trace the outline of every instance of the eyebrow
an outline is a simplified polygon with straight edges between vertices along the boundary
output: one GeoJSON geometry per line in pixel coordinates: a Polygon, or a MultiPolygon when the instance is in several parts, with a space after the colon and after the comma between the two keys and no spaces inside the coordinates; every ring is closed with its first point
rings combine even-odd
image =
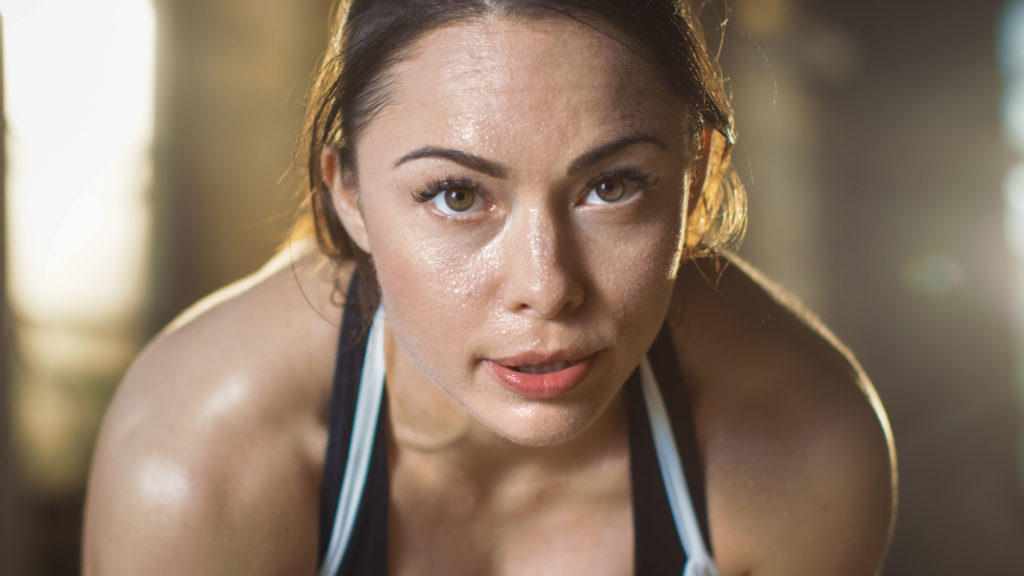
{"type": "Polygon", "coordinates": [[[669,148],[665,142],[653,135],[642,133],[634,133],[607,142],[583,154],[570,164],[566,174],[571,175],[576,174],[630,146],[639,143],[648,143],[653,144],[664,150],[669,148]]]}
{"type": "Polygon", "coordinates": [[[507,177],[507,169],[499,164],[475,155],[458,150],[428,146],[412,151],[395,161],[393,167],[397,167],[409,161],[422,158],[439,158],[446,159],[492,177],[503,179],[507,177]]]}
{"type": "MultiPolygon", "coordinates": [[[[403,156],[394,162],[393,168],[413,160],[427,158],[438,158],[448,160],[492,177],[502,179],[507,178],[508,169],[500,164],[476,155],[470,154],[460,150],[431,146],[427,146],[415,150],[403,156]]],[[[572,161],[568,167],[567,174],[571,176],[584,170],[604,159],[628,147],[638,143],[649,143],[667,150],[668,146],[664,141],[652,135],[644,133],[634,133],[610,141],[600,145],[584,153],[572,161]]]]}

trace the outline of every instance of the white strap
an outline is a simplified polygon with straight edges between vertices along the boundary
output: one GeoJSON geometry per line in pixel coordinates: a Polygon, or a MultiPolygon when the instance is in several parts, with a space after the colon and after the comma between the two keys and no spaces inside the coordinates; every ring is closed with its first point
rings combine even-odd
{"type": "Polygon", "coordinates": [[[665,405],[653,371],[646,356],[640,363],[642,388],[658,461],[676,527],[688,560],[682,576],[719,576],[718,570],[706,548],[696,516],[665,405]]]}
{"type": "Polygon", "coordinates": [[[319,576],[334,576],[338,571],[354,527],[368,472],[383,393],[385,369],[383,335],[383,309],[379,308],[375,315],[369,335],[357,399],[354,424],[344,476],[339,496],[338,504],[329,545],[319,572],[319,576]]]}

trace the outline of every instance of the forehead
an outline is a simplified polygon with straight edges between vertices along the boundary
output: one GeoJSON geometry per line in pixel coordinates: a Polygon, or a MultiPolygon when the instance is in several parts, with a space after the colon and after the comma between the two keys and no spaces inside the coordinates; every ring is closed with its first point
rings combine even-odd
{"type": "Polygon", "coordinates": [[[372,154],[400,153],[424,144],[469,147],[480,153],[503,154],[541,148],[549,158],[554,144],[568,157],[601,140],[636,131],[651,132],[668,139],[683,128],[688,110],[665,86],[647,62],[624,41],[594,27],[565,17],[517,19],[498,17],[443,27],[427,34],[389,72],[390,90],[387,104],[365,130],[359,147],[372,154]]]}

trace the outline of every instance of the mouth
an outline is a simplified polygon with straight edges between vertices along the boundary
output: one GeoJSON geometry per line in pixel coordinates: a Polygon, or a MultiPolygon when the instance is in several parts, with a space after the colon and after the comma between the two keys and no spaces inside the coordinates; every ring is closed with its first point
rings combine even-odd
{"type": "Polygon", "coordinates": [[[564,395],[581,384],[593,367],[597,354],[593,353],[587,356],[570,359],[546,357],[536,355],[486,361],[491,373],[504,388],[518,396],[534,399],[550,399],[564,395]]]}

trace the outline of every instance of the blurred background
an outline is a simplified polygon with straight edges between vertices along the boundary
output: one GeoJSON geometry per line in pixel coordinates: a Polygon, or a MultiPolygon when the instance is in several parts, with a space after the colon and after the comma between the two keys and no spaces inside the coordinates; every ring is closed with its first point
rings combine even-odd
{"type": "MultiPolygon", "coordinates": [[[[802,299],[852,348],[874,381],[891,417],[900,461],[900,514],[886,575],[1024,574],[1024,218],[1024,0],[943,1],[731,0],[721,58],[735,99],[740,143],[734,156],[751,198],[749,232],[741,253],[802,299]]],[[[84,488],[95,434],[106,405],[130,360],[153,333],[195,299],[255,269],[272,254],[293,219],[297,178],[287,175],[310,75],[325,44],[329,0],[0,0],[3,23],[4,194],[0,195],[0,299],[3,303],[0,361],[0,575],[77,574],[84,488]]],[[[726,12],[720,3],[706,10],[709,21],[726,12]]],[[[717,28],[706,32],[715,46],[721,34],[717,28]]]]}

